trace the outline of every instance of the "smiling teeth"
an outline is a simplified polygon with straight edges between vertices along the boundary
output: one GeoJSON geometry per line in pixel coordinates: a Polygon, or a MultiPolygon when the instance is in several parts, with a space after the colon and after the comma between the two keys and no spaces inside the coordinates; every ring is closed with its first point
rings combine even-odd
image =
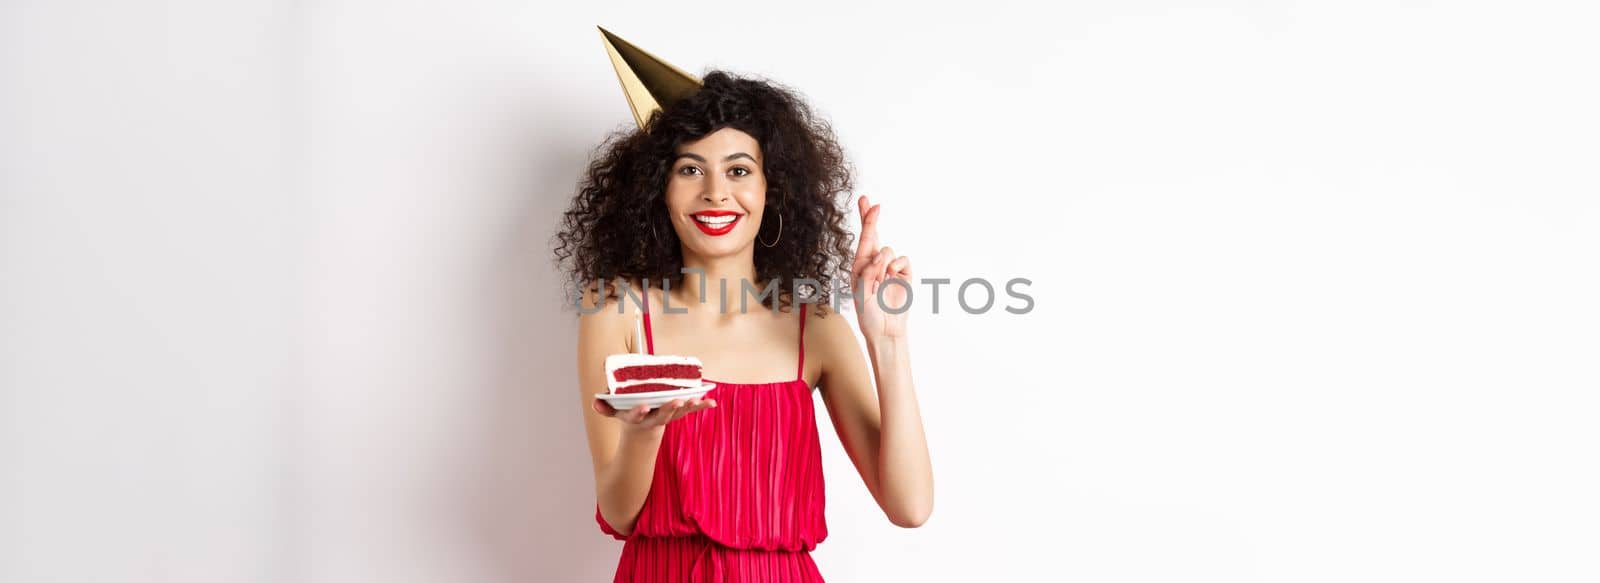
{"type": "Polygon", "coordinates": [[[695,220],[708,225],[724,225],[730,223],[739,217],[736,215],[727,215],[723,216],[694,216],[695,220]]]}

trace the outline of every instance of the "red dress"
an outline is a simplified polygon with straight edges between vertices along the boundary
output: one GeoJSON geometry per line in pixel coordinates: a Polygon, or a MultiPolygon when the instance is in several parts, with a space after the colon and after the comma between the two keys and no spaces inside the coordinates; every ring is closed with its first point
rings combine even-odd
{"type": "MultiPolygon", "coordinates": [[[[706,380],[717,385],[704,397],[715,399],[718,405],[665,424],[650,489],[631,535],[622,537],[601,516],[597,503],[595,517],[602,531],[625,542],[614,581],[658,583],[698,582],[823,582],[809,552],[828,535],[824,517],[824,486],[812,390],[803,379],[805,310],[797,309],[801,334],[797,378],[786,381],[740,384],[706,380]]],[[[644,321],[648,351],[653,354],[648,298],[645,293],[644,321]]]]}

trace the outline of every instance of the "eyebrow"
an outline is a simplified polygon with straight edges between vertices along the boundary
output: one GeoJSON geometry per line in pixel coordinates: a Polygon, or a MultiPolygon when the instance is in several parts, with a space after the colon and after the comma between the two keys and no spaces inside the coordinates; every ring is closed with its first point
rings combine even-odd
{"type": "MultiPolygon", "coordinates": [[[[742,157],[750,160],[753,162],[757,162],[750,154],[743,152],[737,152],[727,156],[722,160],[725,162],[730,161],[742,157]]],[[[678,155],[674,158],[674,162],[679,158],[687,157],[702,163],[706,162],[705,158],[699,155],[691,153],[683,153],[678,155]]]]}

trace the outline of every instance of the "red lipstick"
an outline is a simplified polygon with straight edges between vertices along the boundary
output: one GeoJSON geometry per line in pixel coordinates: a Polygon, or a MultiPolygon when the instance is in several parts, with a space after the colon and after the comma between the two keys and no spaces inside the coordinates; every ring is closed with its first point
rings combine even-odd
{"type": "Polygon", "coordinates": [[[704,233],[709,236],[720,236],[728,233],[742,220],[743,214],[728,210],[709,210],[692,213],[691,217],[695,225],[704,233]]]}

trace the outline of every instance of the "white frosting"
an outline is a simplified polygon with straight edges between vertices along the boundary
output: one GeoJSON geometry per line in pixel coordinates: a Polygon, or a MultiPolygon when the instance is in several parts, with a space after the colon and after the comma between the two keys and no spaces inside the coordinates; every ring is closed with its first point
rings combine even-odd
{"type": "Polygon", "coordinates": [[[605,361],[605,373],[609,392],[616,393],[619,389],[639,384],[659,383],[686,388],[694,388],[702,386],[702,379],[650,378],[619,382],[615,380],[615,371],[620,368],[650,365],[691,365],[702,368],[702,363],[696,357],[690,356],[641,354],[635,353],[623,353],[608,356],[605,361]]]}

